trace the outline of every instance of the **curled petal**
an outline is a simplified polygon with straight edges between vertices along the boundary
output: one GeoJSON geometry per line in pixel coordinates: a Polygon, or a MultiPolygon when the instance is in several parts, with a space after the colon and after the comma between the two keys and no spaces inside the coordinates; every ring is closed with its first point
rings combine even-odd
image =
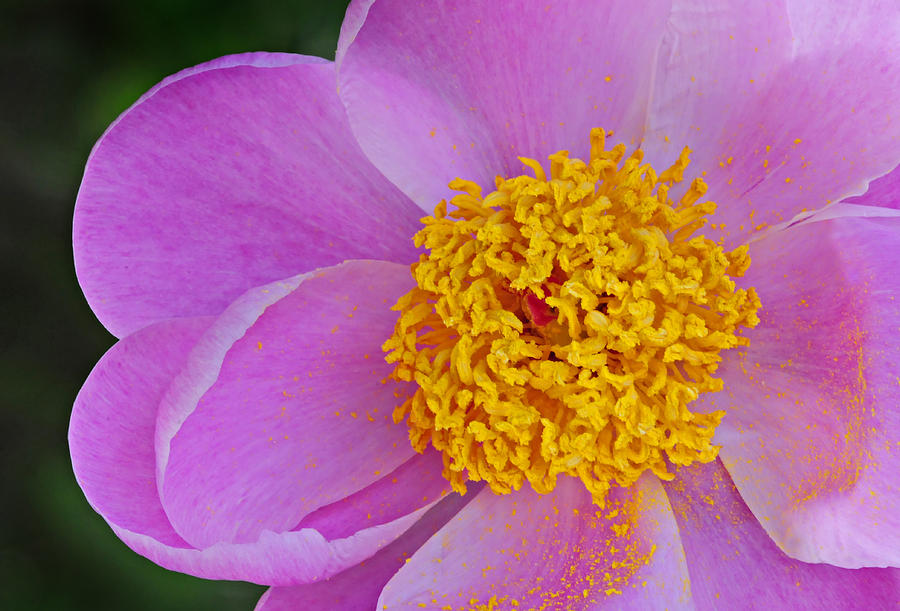
{"type": "MultiPolygon", "coordinates": [[[[380,344],[393,327],[396,316],[389,308],[411,283],[407,266],[373,261],[354,261],[255,289],[234,303],[199,340],[181,374],[172,383],[163,401],[157,431],[158,478],[164,508],[177,531],[197,548],[254,541],[265,531],[288,532],[313,512],[371,486],[400,467],[414,455],[404,428],[392,424],[391,411],[406,395],[406,386],[384,380],[390,369],[381,356],[380,344]]],[[[386,515],[405,514],[433,501],[445,488],[438,469],[430,476],[422,470],[418,488],[397,496],[388,484],[369,490],[381,502],[391,502],[386,515]]],[[[349,512],[360,520],[353,531],[378,522],[375,502],[368,512],[349,512]]]]}
{"type": "Polygon", "coordinates": [[[893,209],[900,209],[900,166],[898,166],[889,173],[870,182],[865,193],[859,196],[852,197],[845,200],[848,203],[871,206],[881,206],[893,209]]]}
{"type": "MultiPolygon", "coordinates": [[[[166,320],[121,340],[99,361],[75,400],[69,432],[69,443],[75,475],[92,507],[103,516],[115,532],[134,551],[167,568],[210,579],[244,580],[264,584],[290,584],[322,578],[363,560],[410,527],[424,510],[402,513],[394,510],[380,520],[354,520],[345,512],[342,517],[358,528],[323,534],[311,527],[283,533],[265,531],[254,541],[239,544],[220,543],[204,549],[194,548],[174,530],[161,504],[156,485],[153,437],[158,405],[169,381],[181,369],[193,345],[213,321],[209,318],[166,320]]],[[[401,473],[398,485],[405,488],[423,484],[422,472],[412,481],[401,473]]],[[[328,513],[333,525],[339,516],[335,510],[328,513]]],[[[427,500],[416,505],[427,506],[427,500]]]]}
{"type": "MultiPolygon", "coordinates": [[[[363,561],[407,530],[423,515],[427,508],[423,508],[394,521],[364,529],[347,538],[329,540],[313,529],[285,532],[263,531],[256,541],[245,543],[218,543],[205,549],[196,549],[185,543],[179,544],[165,541],[161,538],[113,526],[113,530],[131,549],[165,568],[209,579],[247,581],[263,585],[284,586],[321,580],[363,561]]],[[[177,536],[172,529],[170,536],[177,536]]]]}
{"type": "Polygon", "coordinates": [[[419,547],[475,496],[474,492],[479,486],[473,486],[473,490],[464,497],[454,494],[433,507],[413,526],[395,541],[381,550],[373,557],[322,582],[289,587],[275,587],[268,590],[259,601],[256,611],[291,611],[299,609],[306,611],[330,611],[334,609],[351,610],[375,609],[379,595],[384,585],[419,547]]]}

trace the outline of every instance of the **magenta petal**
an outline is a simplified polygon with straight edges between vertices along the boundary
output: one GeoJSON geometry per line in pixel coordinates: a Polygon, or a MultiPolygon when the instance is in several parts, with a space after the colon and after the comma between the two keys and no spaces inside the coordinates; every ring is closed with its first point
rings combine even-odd
{"type": "Polygon", "coordinates": [[[554,492],[540,496],[527,488],[501,497],[486,489],[420,548],[388,583],[379,600],[378,609],[459,607],[468,608],[493,601],[502,609],[560,608],[574,611],[608,605],[617,609],[660,609],[690,605],[690,596],[685,590],[687,572],[675,522],[664,493],[655,477],[646,477],[630,488],[612,490],[602,511],[595,505],[581,483],[573,478],[561,477],[554,492]]]}
{"type": "Polygon", "coordinates": [[[166,321],[144,329],[118,342],[97,363],[75,400],[69,430],[69,444],[75,476],[91,506],[115,528],[143,534],[164,544],[178,547],[187,545],[173,530],[164,512],[157,492],[153,440],[158,404],[169,382],[177,374],[198,337],[207,329],[213,319],[207,317],[166,321]]]}
{"type": "Polygon", "coordinates": [[[294,530],[309,528],[315,529],[328,539],[336,539],[349,536],[359,529],[359,524],[381,524],[401,518],[408,513],[411,507],[422,507],[431,504],[450,492],[449,482],[441,475],[443,467],[441,455],[432,448],[422,455],[416,454],[396,469],[365,488],[330,505],[325,506],[307,515],[294,530]]]}
{"type": "Polygon", "coordinates": [[[373,557],[322,582],[297,586],[272,588],[265,593],[256,607],[256,611],[321,611],[344,610],[348,611],[376,609],[378,598],[384,585],[404,563],[407,558],[475,496],[472,492],[464,497],[454,494],[432,508],[411,528],[395,541],[381,550],[373,557]]]}
{"type": "MultiPolygon", "coordinates": [[[[392,368],[385,363],[380,345],[391,334],[397,314],[389,309],[413,282],[407,266],[387,262],[353,261],[251,291],[230,306],[199,341],[181,376],[174,381],[163,403],[157,435],[161,495],[166,512],[178,532],[196,547],[207,547],[219,542],[242,543],[255,541],[265,530],[280,532],[292,529],[308,514],[374,484],[413,456],[406,427],[393,424],[391,412],[405,398],[408,387],[384,380],[392,368]]],[[[424,498],[440,472],[435,471],[432,481],[423,480],[421,494],[393,497],[392,503],[408,499],[403,515],[431,502],[424,498]]],[[[377,517],[359,513],[355,531],[378,522],[377,517]]],[[[391,486],[384,486],[382,494],[391,495],[391,486]]]]}
{"type": "Polygon", "coordinates": [[[417,229],[420,212],[365,159],[349,130],[344,110],[336,94],[333,64],[316,58],[282,54],[250,54],[223,58],[171,76],[149,92],[114,122],[97,144],[86,167],[75,210],[74,241],[76,268],[83,291],[95,312],[112,333],[121,336],[163,318],[217,314],[248,288],[351,258],[374,258],[404,262],[415,259],[411,236],[417,229]]]}
{"type": "Polygon", "coordinates": [[[809,564],[790,558],[773,542],[740,497],[724,467],[717,462],[678,469],[676,481],[664,484],[677,520],[690,574],[690,585],[694,602],[699,610],[738,609],[742,608],[808,610],[833,609],[886,609],[897,603],[900,590],[900,569],[845,569],[823,564],[809,564]]]}
{"type": "MultiPolygon", "coordinates": [[[[152,96],[159,90],[179,80],[213,69],[223,69],[241,66],[251,66],[263,68],[276,68],[295,65],[299,63],[326,64],[331,63],[326,59],[313,56],[303,56],[290,53],[268,52],[249,52],[223,56],[182,70],[165,78],[146,92],[131,106],[135,106],[152,96]]],[[[127,111],[121,114],[110,126],[109,130],[120,120],[127,116],[127,111]]]]}
{"type": "Polygon", "coordinates": [[[550,3],[483,0],[456,4],[380,0],[352,4],[342,36],[339,78],[340,89],[355,135],[372,162],[410,197],[429,212],[448,192],[447,183],[459,176],[492,188],[495,175],[520,175],[523,170],[517,156],[542,158],[563,148],[580,157],[587,155],[589,129],[599,126],[616,131],[615,141],[640,142],[656,53],[671,0],[636,0],[629,3],[568,0],[550,3]]]}
{"type": "Polygon", "coordinates": [[[810,221],[767,236],[751,245],[752,264],[744,282],[758,289],[763,303],[760,326],[748,333],[751,343],[747,350],[727,352],[719,372],[725,381],[725,391],[699,400],[701,406],[727,410],[715,440],[722,445],[721,456],[744,500],[770,535],[789,556],[808,562],[823,562],[851,568],[866,566],[900,566],[900,515],[896,510],[900,497],[895,481],[900,468],[900,413],[895,409],[900,399],[900,345],[896,340],[900,322],[900,280],[895,267],[900,258],[900,220],[895,211],[842,204],[835,207],[844,215],[826,221],[830,208],[810,221]],[[855,207],[860,214],[876,212],[895,216],[849,217],[855,207]]]}

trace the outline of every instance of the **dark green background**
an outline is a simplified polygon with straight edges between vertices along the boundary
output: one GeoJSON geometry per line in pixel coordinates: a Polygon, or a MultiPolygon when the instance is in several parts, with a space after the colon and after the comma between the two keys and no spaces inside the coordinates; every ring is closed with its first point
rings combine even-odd
{"type": "Polygon", "coordinates": [[[251,609],[263,589],[250,584],[206,581],[166,571],[128,550],[87,504],[71,473],[66,437],[70,407],[83,379],[113,340],[92,315],[77,286],[71,254],[71,217],[83,167],[91,148],[106,126],[141,94],[168,74],[224,54],[257,50],[298,52],[332,58],[346,3],[269,0],[261,2],[166,0],[40,0],[13,2],[0,0],[0,275],[0,537],[0,609],[251,609]]]}

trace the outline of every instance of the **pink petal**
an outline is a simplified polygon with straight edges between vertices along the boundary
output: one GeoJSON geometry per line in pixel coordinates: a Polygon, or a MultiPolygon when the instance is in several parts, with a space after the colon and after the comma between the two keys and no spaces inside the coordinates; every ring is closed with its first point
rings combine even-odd
{"type": "Polygon", "coordinates": [[[327,611],[336,610],[375,609],[382,588],[404,563],[407,558],[475,496],[471,493],[464,497],[454,494],[433,507],[418,522],[395,541],[381,550],[373,557],[322,582],[290,587],[275,587],[268,590],[259,601],[256,611],[291,611],[301,609],[305,611],[327,611]]]}
{"type": "MultiPolygon", "coordinates": [[[[174,381],[165,398],[157,432],[157,456],[163,505],[176,530],[196,547],[209,547],[219,542],[240,543],[256,541],[264,531],[290,531],[308,514],[366,488],[392,472],[414,455],[405,426],[392,424],[391,411],[405,396],[407,387],[384,381],[391,369],[384,361],[380,345],[391,334],[397,314],[389,309],[413,281],[406,266],[387,262],[354,261],[251,291],[228,308],[198,343],[181,375],[174,381]]],[[[405,515],[432,501],[445,488],[438,469],[421,473],[419,494],[394,495],[390,484],[379,488],[389,506],[387,515],[405,515]]],[[[357,518],[353,531],[378,523],[377,503],[367,513],[349,512],[357,518]]]]}
{"type": "Polygon", "coordinates": [[[499,608],[535,609],[539,608],[592,609],[608,604],[618,609],[657,609],[690,605],[690,595],[685,590],[687,574],[676,526],[663,491],[655,477],[646,477],[630,489],[613,489],[603,511],[594,505],[580,481],[563,476],[552,493],[538,496],[528,488],[502,497],[485,489],[419,550],[386,585],[376,608],[466,607],[489,603],[493,596],[499,608]]]}
{"type": "Polygon", "coordinates": [[[335,93],[334,66],[317,58],[280,54],[251,54],[224,58],[190,69],[163,81],[114,122],[97,144],[89,160],[76,205],[74,228],[75,261],[80,283],[94,311],[111,332],[121,336],[163,318],[217,314],[248,288],[349,258],[367,257],[406,262],[415,259],[411,236],[417,230],[419,211],[366,160],[349,131],[344,111],[335,93]]]}
{"type": "Polygon", "coordinates": [[[169,320],[146,328],[118,342],[97,364],[76,399],[69,431],[69,441],[75,475],[90,503],[130,548],[167,568],[211,579],[238,579],[267,584],[289,584],[323,578],[365,559],[411,526],[422,511],[390,520],[340,538],[326,537],[311,528],[285,533],[263,532],[257,541],[241,544],[221,543],[203,550],[193,548],[176,533],[165,514],[157,492],[153,439],[157,407],[170,379],[180,370],[196,340],[210,324],[211,318],[169,320]]]}
{"type": "Polygon", "coordinates": [[[900,569],[846,569],[823,564],[809,564],[790,558],[773,542],[742,500],[724,467],[718,462],[678,469],[676,481],[664,484],[677,520],[691,578],[690,583],[694,601],[698,609],[739,609],[743,608],[808,610],[865,608],[870,609],[886,609],[897,603],[900,590],[900,569]]]}
{"type": "Polygon", "coordinates": [[[898,166],[889,173],[869,183],[868,188],[864,194],[859,196],[848,198],[845,202],[856,204],[874,206],[882,206],[894,209],[900,209],[900,166],[898,166]]]}
{"type": "MultiPolygon", "coordinates": [[[[762,69],[753,82],[739,87],[726,80],[697,92],[722,100],[720,112],[728,118],[723,127],[718,119],[698,121],[687,144],[698,149],[697,163],[688,170],[689,175],[703,175],[710,186],[708,197],[720,205],[712,221],[718,226],[705,230],[708,235],[725,237],[730,244],[746,241],[753,232],[791,219],[803,210],[815,209],[864,192],[869,181],[892,170],[900,160],[900,124],[894,97],[900,86],[900,64],[893,60],[900,52],[900,35],[872,36],[871,32],[882,32],[882,23],[897,23],[897,8],[889,3],[854,5],[855,25],[845,30],[832,12],[843,9],[808,4],[810,11],[788,11],[792,30],[801,34],[793,42],[790,61],[762,69]]],[[[747,38],[750,28],[734,33],[735,38],[747,38]]]]}
{"type": "Polygon", "coordinates": [[[491,187],[496,174],[518,175],[524,172],[517,155],[540,158],[565,148],[580,156],[587,154],[589,129],[599,126],[616,131],[615,140],[638,143],[643,130],[654,59],[671,0],[639,0],[628,3],[566,1],[550,3],[481,1],[453,4],[381,0],[351,4],[340,45],[339,93],[347,108],[353,130],[367,155],[383,173],[428,212],[449,193],[447,183],[459,176],[491,187]]]}
{"type": "Polygon", "coordinates": [[[808,221],[766,237],[751,245],[752,264],[744,282],[757,288],[762,299],[761,325],[748,334],[752,342],[748,350],[727,352],[720,371],[725,383],[725,392],[701,400],[701,405],[728,411],[715,439],[722,445],[721,455],[745,501],[774,541],[790,556],[806,562],[825,562],[843,567],[900,566],[900,515],[895,511],[900,497],[895,479],[900,469],[900,418],[895,408],[900,397],[900,346],[896,340],[900,322],[900,279],[895,270],[900,256],[900,215],[887,209],[856,207],[861,216],[872,211],[895,215],[880,217],[848,216],[854,206],[843,204],[834,207],[844,215],[828,220],[828,210],[808,221]]]}

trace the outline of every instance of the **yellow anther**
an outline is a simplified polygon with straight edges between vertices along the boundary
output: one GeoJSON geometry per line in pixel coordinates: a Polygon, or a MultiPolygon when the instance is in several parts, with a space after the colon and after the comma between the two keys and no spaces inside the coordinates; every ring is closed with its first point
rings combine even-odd
{"type": "Polygon", "coordinates": [[[658,175],[637,150],[628,157],[623,144],[606,151],[604,130],[592,129],[589,161],[570,158],[565,150],[550,156],[550,176],[536,160],[520,160],[535,174],[496,179],[496,190],[483,197],[480,185],[459,179],[449,185],[460,193],[451,200],[453,211],[442,201],[414,240],[428,250],[411,269],[417,285],[393,307],[401,313],[392,336],[383,345],[395,379],[415,382],[419,389],[393,413],[396,423],[406,419],[413,447],[421,452],[430,444],[444,455],[444,476],[462,493],[467,480],[485,480],[496,493],[509,493],[528,481],[537,492],[550,492],[560,474],[578,477],[601,507],[612,482],[630,486],[646,469],[668,480],[667,461],[680,465],[714,460],[718,449],[710,441],[723,413],[697,414],[687,408],[701,393],[719,391],[722,382],[714,377],[722,350],[748,344],[740,329],[757,325],[760,303],[754,289],[738,289],[730,276],[741,276],[751,263],[745,246],[728,252],[710,239],[693,234],[716,208],[713,202],[698,202],[708,187],[698,178],[676,203],[667,198],[672,185],[681,181],[690,158],[686,148],[673,166],[658,175]]]}

